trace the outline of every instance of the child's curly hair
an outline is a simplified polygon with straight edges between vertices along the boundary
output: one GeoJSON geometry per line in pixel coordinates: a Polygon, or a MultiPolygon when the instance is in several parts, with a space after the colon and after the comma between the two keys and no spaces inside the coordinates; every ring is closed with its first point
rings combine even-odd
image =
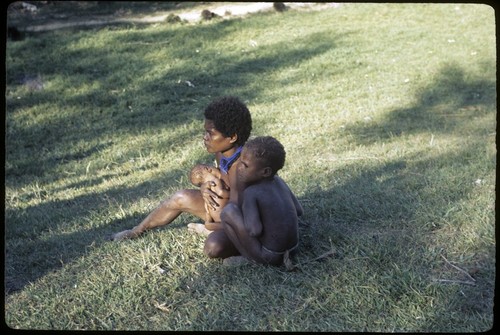
{"type": "Polygon", "coordinates": [[[255,157],[263,161],[266,166],[270,166],[273,172],[272,174],[273,176],[283,167],[285,162],[286,154],[285,150],[283,146],[279,141],[274,138],[270,136],[263,136],[261,137],[257,137],[250,140],[245,144],[245,148],[253,153],[255,157]]]}
{"type": "Polygon", "coordinates": [[[237,137],[236,145],[243,145],[249,138],[252,128],[252,121],[250,113],[246,105],[236,97],[230,96],[226,96],[213,101],[205,108],[204,115],[206,119],[213,121],[216,129],[221,132],[224,136],[229,137],[236,134],[238,138],[237,137]]]}

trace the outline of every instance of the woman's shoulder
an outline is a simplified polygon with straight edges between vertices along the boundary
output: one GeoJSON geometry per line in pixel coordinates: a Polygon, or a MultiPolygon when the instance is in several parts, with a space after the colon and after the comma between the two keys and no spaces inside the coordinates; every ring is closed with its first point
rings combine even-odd
{"type": "Polygon", "coordinates": [[[220,152],[216,152],[215,155],[215,161],[217,168],[219,165],[220,159],[222,155],[222,153],[220,152]]]}

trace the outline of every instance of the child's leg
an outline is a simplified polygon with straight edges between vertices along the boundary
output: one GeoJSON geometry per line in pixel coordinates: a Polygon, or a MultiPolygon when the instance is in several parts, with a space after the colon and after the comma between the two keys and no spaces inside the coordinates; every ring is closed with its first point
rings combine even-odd
{"type": "Polygon", "coordinates": [[[247,257],[249,256],[247,251],[239,237],[241,228],[245,229],[244,228],[243,218],[242,213],[238,206],[232,203],[228,203],[225,207],[221,214],[221,220],[223,228],[227,235],[241,254],[247,257]]]}
{"type": "Polygon", "coordinates": [[[238,206],[232,203],[228,203],[221,214],[221,221],[225,232],[231,241],[241,254],[242,255],[259,263],[270,264],[276,264],[281,262],[282,257],[279,255],[270,255],[269,253],[262,249],[262,244],[258,239],[249,235],[244,225],[243,215],[238,206]]]}
{"type": "Polygon", "coordinates": [[[227,258],[233,256],[239,255],[239,251],[236,248],[223,230],[218,230],[210,233],[205,242],[204,248],[204,252],[208,257],[213,258],[227,258]]]}

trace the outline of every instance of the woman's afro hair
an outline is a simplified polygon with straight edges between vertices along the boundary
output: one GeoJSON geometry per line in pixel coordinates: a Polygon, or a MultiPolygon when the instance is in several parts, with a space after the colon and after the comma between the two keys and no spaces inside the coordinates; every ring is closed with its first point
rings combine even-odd
{"type": "Polygon", "coordinates": [[[209,120],[213,121],[215,128],[222,133],[226,138],[236,134],[238,138],[236,144],[241,145],[245,144],[249,137],[252,129],[252,122],[250,113],[246,105],[236,97],[230,96],[226,96],[213,101],[205,108],[204,117],[209,120]]]}

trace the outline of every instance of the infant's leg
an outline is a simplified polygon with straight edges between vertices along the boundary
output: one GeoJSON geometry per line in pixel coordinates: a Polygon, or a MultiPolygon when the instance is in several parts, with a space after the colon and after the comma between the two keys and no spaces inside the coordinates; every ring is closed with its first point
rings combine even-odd
{"type": "Polygon", "coordinates": [[[211,214],[210,207],[208,203],[205,203],[205,209],[206,213],[205,218],[205,223],[210,222],[214,222],[213,217],[211,214]]]}
{"type": "Polygon", "coordinates": [[[223,209],[227,203],[229,199],[218,199],[218,201],[220,205],[221,206],[215,209],[211,209],[213,208],[207,204],[206,205],[207,217],[205,221],[205,227],[210,230],[220,230],[222,229],[221,220],[220,216],[223,209]]]}

